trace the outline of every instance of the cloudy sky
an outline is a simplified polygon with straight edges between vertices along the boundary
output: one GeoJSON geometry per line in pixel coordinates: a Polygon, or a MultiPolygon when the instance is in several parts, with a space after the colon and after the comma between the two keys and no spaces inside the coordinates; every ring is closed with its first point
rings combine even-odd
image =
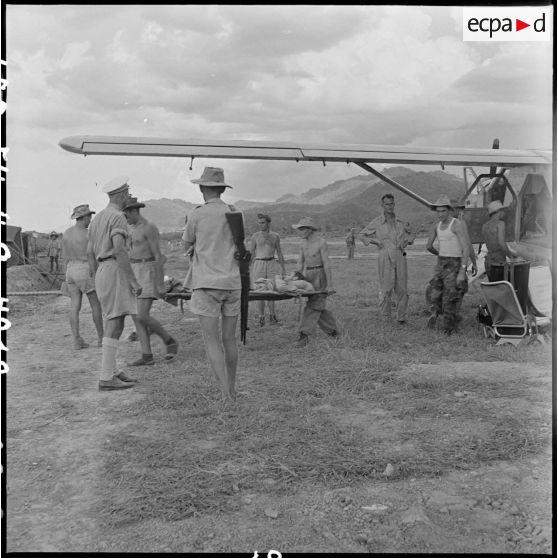
{"type": "Polygon", "coordinates": [[[101,6],[85,5],[6,5],[6,29],[8,90],[7,121],[8,171],[7,204],[9,224],[45,232],[68,225],[72,207],[86,202],[97,212],[107,204],[101,187],[116,175],[129,175],[133,195],[146,199],[162,197],[201,201],[199,190],[189,181],[200,176],[205,165],[224,166],[227,181],[234,186],[226,200],[273,200],[286,193],[300,192],[363,173],[357,166],[341,164],[241,161],[196,159],[190,172],[188,159],[99,156],[83,157],[60,149],[58,140],[71,135],[115,135],[218,139],[257,139],[303,142],[489,147],[497,136],[502,148],[552,148],[552,42],[463,42],[462,37],[462,7],[382,6],[167,6],[145,5],[101,6]]]}

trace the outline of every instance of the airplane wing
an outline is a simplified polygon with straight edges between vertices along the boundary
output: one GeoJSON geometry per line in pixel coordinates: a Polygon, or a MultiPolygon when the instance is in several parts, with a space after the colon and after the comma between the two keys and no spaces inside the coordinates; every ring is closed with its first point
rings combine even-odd
{"type": "Polygon", "coordinates": [[[71,152],[84,155],[112,155],[211,158],[277,160],[336,162],[447,165],[470,166],[491,166],[512,167],[528,165],[552,165],[552,155],[550,151],[458,148],[350,144],[336,145],[301,144],[286,142],[239,140],[226,141],[140,137],[100,136],[73,136],[62,139],[59,143],[60,147],[71,152]]]}

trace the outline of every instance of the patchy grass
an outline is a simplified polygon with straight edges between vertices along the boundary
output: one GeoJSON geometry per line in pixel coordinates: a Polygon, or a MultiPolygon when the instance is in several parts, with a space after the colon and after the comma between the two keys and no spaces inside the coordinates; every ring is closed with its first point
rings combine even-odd
{"type": "MultiPolygon", "coordinates": [[[[336,292],[327,303],[339,322],[341,336],[334,341],[318,331],[307,348],[294,350],[300,306],[294,300],[276,303],[280,326],[251,327],[246,345],[240,345],[238,380],[239,399],[234,407],[223,406],[209,372],[198,323],[183,320],[193,316],[161,302],[154,304],[154,314],[170,331],[177,333],[181,346],[180,359],[155,369],[133,390],[142,395],[114,411],[107,411],[106,421],[125,420],[127,427],[108,436],[104,442],[96,515],[105,526],[119,526],[151,518],[175,520],[199,514],[239,510],[241,494],[248,492],[292,494],[311,484],[332,488],[356,484],[367,478],[386,483],[393,479],[430,477],[536,453],[549,444],[548,432],[540,427],[548,420],[552,392],[526,375],[504,380],[500,377],[455,375],[448,365],[448,375],[420,373],[412,367],[421,364],[488,362],[538,364],[550,368],[550,347],[532,346],[495,346],[483,337],[476,323],[476,308],[482,299],[474,291],[466,296],[463,306],[464,319],[458,334],[449,338],[426,328],[424,289],[433,272],[435,257],[421,254],[420,245],[409,252],[409,321],[404,326],[379,318],[377,272],[373,249],[359,247],[360,259],[331,258],[336,292]],[[388,463],[395,468],[389,479],[383,474],[388,463]]],[[[181,249],[169,252],[166,273],[182,280],[187,268],[181,249]]],[[[66,413],[62,407],[47,416],[34,417],[42,424],[66,413]]],[[[287,239],[283,243],[284,254],[295,254],[299,244],[287,239]]],[[[342,242],[330,244],[332,256],[343,256],[345,247],[342,242]]]]}

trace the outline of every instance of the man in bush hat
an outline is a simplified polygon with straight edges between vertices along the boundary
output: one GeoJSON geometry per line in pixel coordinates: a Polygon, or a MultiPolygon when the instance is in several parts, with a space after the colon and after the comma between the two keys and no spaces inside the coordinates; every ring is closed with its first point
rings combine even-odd
{"type": "Polygon", "coordinates": [[[238,360],[238,350],[235,330],[240,309],[241,291],[241,280],[238,262],[235,259],[236,248],[232,232],[226,217],[226,212],[235,211],[234,207],[228,205],[220,198],[226,189],[232,187],[225,182],[223,169],[216,167],[205,167],[201,178],[190,181],[199,185],[205,203],[194,208],[189,214],[184,235],[186,252],[190,259],[190,266],[185,285],[193,291],[189,306],[190,310],[199,317],[207,355],[212,371],[218,382],[223,399],[234,401],[236,397],[235,382],[238,360]],[[218,328],[221,320],[221,332],[218,328]]]}
{"type": "Polygon", "coordinates": [[[96,328],[98,339],[97,345],[102,347],[103,331],[103,323],[101,307],[95,289],[94,272],[90,266],[87,254],[88,238],[88,230],[92,217],[95,212],[90,210],[88,204],[83,204],[74,208],[71,218],[76,220],[75,224],[64,232],[62,241],[64,258],[66,263],[66,282],[71,301],[70,318],[70,324],[74,340],[74,349],[81,349],[89,346],[79,334],[79,314],[81,309],[83,293],[87,295],[91,308],[93,321],[96,328]]]}
{"type": "Polygon", "coordinates": [[[447,195],[441,195],[433,206],[437,214],[439,222],[434,226],[427,242],[427,250],[438,257],[434,276],[431,281],[431,315],[427,323],[428,327],[433,329],[436,325],[438,315],[443,315],[443,331],[447,336],[455,333],[457,306],[461,297],[459,290],[466,279],[466,270],[469,257],[469,249],[461,222],[452,216],[452,205],[447,195]],[[437,238],[439,243],[439,249],[434,248],[433,244],[437,238]]]}
{"type": "Polygon", "coordinates": [[[338,333],[338,327],[332,312],[326,309],[327,296],[334,293],[331,269],[329,263],[328,249],[326,241],[316,233],[318,229],[311,217],[305,217],[298,223],[292,226],[298,233],[301,239],[301,244],[298,263],[300,273],[311,283],[316,291],[326,291],[327,293],[308,296],[299,327],[299,338],[295,345],[298,348],[306,346],[309,342],[309,336],[315,332],[318,325],[328,336],[337,337],[338,333]]]}
{"type": "Polygon", "coordinates": [[[391,317],[392,295],[396,300],[396,318],[399,324],[404,324],[407,319],[408,298],[407,283],[407,265],[405,248],[414,242],[415,236],[411,231],[410,224],[396,217],[394,197],[391,193],[385,193],[381,199],[383,213],[374,219],[360,232],[359,236],[365,245],[374,244],[379,248],[378,259],[378,270],[380,289],[379,295],[380,301],[380,310],[383,316],[387,318],[391,317]]]}
{"type": "Polygon", "coordinates": [[[58,238],[59,234],[54,231],[52,231],[49,236],[49,241],[47,249],[47,255],[50,260],[50,273],[58,272],[59,268],[59,257],[62,249],[61,244],[58,238]]]}
{"type": "Polygon", "coordinates": [[[509,247],[505,241],[505,224],[503,220],[505,208],[500,201],[496,200],[489,203],[487,207],[489,218],[487,222],[483,224],[482,230],[483,236],[487,249],[487,253],[485,259],[485,268],[489,281],[499,280],[497,276],[495,276],[491,267],[494,264],[502,264],[506,263],[508,257],[517,257],[518,255],[516,251],[509,247]]]}
{"type": "Polygon", "coordinates": [[[107,183],[102,191],[109,196],[109,205],[99,212],[91,222],[88,247],[88,257],[95,274],[95,286],[105,320],[105,330],[102,345],[102,366],[99,383],[99,390],[119,390],[133,387],[136,380],[117,370],[116,357],[120,337],[124,327],[125,315],[136,315],[136,295],[141,294],[141,287],[132,270],[126,249],[127,229],[126,219],[122,211],[129,197],[128,177],[120,176],[107,183]]]}
{"type": "Polygon", "coordinates": [[[163,268],[166,257],[161,253],[159,232],[156,226],[140,214],[140,209],[146,206],[132,196],[126,203],[123,209],[127,221],[130,226],[128,243],[129,249],[128,255],[135,276],[141,286],[141,293],[137,295],[137,314],[133,317],[142,350],[142,357],[129,365],[134,366],[153,365],[154,361],[151,347],[150,334],[155,333],[164,341],[167,350],[165,360],[170,361],[177,355],[178,343],[150,313],[153,301],[165,293],[163,268]]]}

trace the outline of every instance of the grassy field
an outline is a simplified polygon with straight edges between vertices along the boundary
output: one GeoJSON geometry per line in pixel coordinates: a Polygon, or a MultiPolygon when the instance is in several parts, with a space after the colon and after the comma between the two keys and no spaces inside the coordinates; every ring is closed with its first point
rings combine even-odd
{"type": "MultiPolygon", "coordinates": [[[[552,419],[551,345],[496,346],[484,338],[475,318],[480,295],[472,288],[463,302],[464,319],[456,335],[450,337],[426,328],[424,289],[433,272],[435,258],[424,253],[424,240],[408,250],[410,304],[407,325],[379,317],[375,250],[358,245],[356,260],[346,261],[343,239],[329,241],[336,293],[327,300],[340,325],[341,335],[335,340],[318,331],[306,348],[294,349],[300,305],[294,300],[277,302],[278,326],[255,326],[252,309],[246,345],[240,345],[236,406],[223,406],[207,361],[196,316],[157,300],[152,312],[180,341],[179,358],[168,364],[161,359],[164,349],[158,337],[152,341],[157,365],[132,371],[141,380],[132,391],[99,394],[96,387],[100,350],[75,351],[61,346],[60,331],[67,331],[67,298],[49,297],[19,305],[10,316],[14,324],[10,337],[9,413],[11,550],[174,551],[242,551],[278,548],[282,551],[396,551],[407,552],[442,551],[547,552],[548,534],[537,543],[521,534],[549,522],[549,485],[546,481],[536,490],[520,483],[516,474],[497,472],[499,464],[532,469],[529,459],[536,459],[546,478],[552,419]],[[431,480],[451,491],[462,485],[470,515],[460,518],[429,507],[428,512],[445,531],[420,522],[414,531],[408,526],[412,495],[418,506],[433,496],[431,480]],[[511,494],[524,515],[497,516],[492,502],[510,503],[511,494]],[[361,508],[372,501],[389,503],[383,516],[373,518],[361,508]],[[490,513],[497,519],[489,526],[478,519],[490,513]],[[37,330],[47,350],[36,344],[37,330]],[[520,534],[509,539],[510,525],[520,534]],[[536,523],[532,507],[541,507],[536,523]],[[56,421],[65,420],[62,436],[56,421]],[[32,465],[49,463],[42,472],[32,465]]],[[[182,249],[169,251],[166,273],[182,280],[187,270],[182,249]]],[[[123,341],[133,326],[127,319],[118,359],[127,363],[138,356],[139,344],[123,341]]],[[[288,270],[294,270],[298,239],[282,239],[288,270]]],[[[84,338],[95,338],[88,314],[83,318],[84,338]]]]}
{"type": "MultiPolygon", "coordinates": [[[[450,338],[426,328],[424,288],[432,274],[435,258],[425,254],[420,242],[409,251],[409,322],[404,326],[378,317],[376,261],[372,249],[360,248],[356,260],[346,261],[342,239],[329,243],[336,291],[328,303],[341,325],[341,337],[333,341],[319,331],[306,349],[293,349],[300,306],[293,301],[276,303],[280,325],[261,328],[251,323],[246,346],[241,346],[238,379],[240,396],[239,409],[219,411],[221,419],[212,415],[218,408],[217,389],[209,375],[195,320],[190,326],[195,347],[188,345],[188,369],[208,372],[189,376],[185,390],[183,370],[174,371],[166,378],[172,389],[150,391],[141,403],[125,411],[135,417],[166,422],[169,435],[183,443],[169,445],[168,439],[131,439],[124,433],[111,441],[114,448],[106,465],[111,471],[130,463],[142,463],[141,473],[118,480],[136,495],[130,500],[115,502],[103,511],[107,520],[132,521],[147,517],[183,518],[190,514],[227,509],[236,490],[254,489],[267,479],[273,491],[294,490],[301,482],[316,481],[331,485],[353,482],[365,477],[380,478],[388,463],[395,463],[398,478],[439,475],[452,470],[536,452],[549,440],[533,427],[537,418],[526,418],[487,404],[491,397],[510,398],[522,387],[497,380],[448,376],[434,379],[414,378],[404,373],[410,365],[446,362],[495,361],[549,364],[549,353],[536,346],[515,349],[509,346],[496,347],[483,337],[476,321],[476,308],[482,299],[474,292],[466,296],[463,306],[464,319],[458,334],[450,338]],[[400,435],[395,445],[392,433],[370,446],[363,430],[337,423],[317,408],[348,412],[371,399],[394,411],[400,435]],[[481,398],[463,405],[455,403],[455,392],[484,394],[481,398]],[[429,426],[429,421],[445,423],[448,433],[442,441],[435,435],[441,425],[429,426]]],[[[185,269],[181,249],[168,254],[167,273],[181,279],[185,269]]],[[[294,238],[281,241],[289,269],[294,270],[298,241],[294,238]]]]}

